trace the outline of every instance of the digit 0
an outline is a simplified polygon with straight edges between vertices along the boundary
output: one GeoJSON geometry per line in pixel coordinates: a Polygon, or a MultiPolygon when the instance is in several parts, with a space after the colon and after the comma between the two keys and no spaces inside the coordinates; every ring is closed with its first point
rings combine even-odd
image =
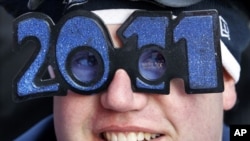
{"type": "Polygon", "coordinates": [[[109,77],[108,76],[110,72],[110,67],[109,48],[112,47],[110,40],[104,25],[100,21],[93,13],[89,12],[81,11],[76,12],[65,15],[58,25],[55,33],[59,34],[55,36],[56,44],[55,54],[58,68],[59,72],[62,77],[62,81],[64,81],[65,87],[76,91],[80,93],[88,93],[95,92],[99,89],[103,88],[106,83],[105,83],[109,77]]]}

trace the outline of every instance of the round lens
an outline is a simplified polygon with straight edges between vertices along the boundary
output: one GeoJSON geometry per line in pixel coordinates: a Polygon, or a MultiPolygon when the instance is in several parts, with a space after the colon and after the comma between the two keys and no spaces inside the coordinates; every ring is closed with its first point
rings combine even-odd
{"type": "Polygon", "coordinates": [[[142,76],[146,79],[151,81],[156,80],[163,76],[166,70],[166,62],[164,56],[158,50],[152,49],[146,49],[141,55],[139,59],[139,71],[142,76]]]}
{"type": "Polygon", "coordinates": [[[97,77],[100,73],[101,69],[102,71],[101,65],[102,67],[101,62],[98,61],[99,56],[98,56],[91,52],[86,50],[82,50],[73,54],[71,58],[71,62],[70,65],[71,71],[75,78],[80,81],[84,83],[88,83],[92,82],[97,79],[97,77]]]}

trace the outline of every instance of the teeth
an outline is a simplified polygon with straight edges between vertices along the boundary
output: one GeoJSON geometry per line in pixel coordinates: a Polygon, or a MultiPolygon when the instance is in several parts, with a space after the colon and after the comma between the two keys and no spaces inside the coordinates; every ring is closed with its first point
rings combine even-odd
{"type": "Polygon", "coordinates": [[[128,133],[121,132],[106,132],[102,134],[104,135],[104,138],[108,141],[149,141],[158,137],[162,135],[159,134],[155,134],[139,132],[126,132],[128,133]]]}
{"type": "Polygon", "coordinates": [[[136,133],[130,132],[132,133],[128,133],[127,138],[128,141],[137,141],[137,137],[136,133]]]}

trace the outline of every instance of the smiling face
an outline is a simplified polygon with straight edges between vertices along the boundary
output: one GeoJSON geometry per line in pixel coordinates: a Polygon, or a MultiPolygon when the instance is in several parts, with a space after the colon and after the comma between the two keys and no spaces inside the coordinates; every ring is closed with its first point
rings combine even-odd
{"type": "MultiPolygon", "coordinates": [[[[235,96],[231,96],[234,94],[228,93],[234,86],[232,79],[224,79],[225,83],[225,91],[221,94],[197,94],[189,95],[185,93],[183,81],[179,79],[172,80],[170,84],[170,91],[169,95],[165,95],[142,93],[136,93],[132,91],[130,79],[127,73],[123,70],[119,68],[116,72],[107,90],[98,94],[90,95],[82,95],[69,91],[67,96],[54,97],[54,119],[57,139],[60,141],[78,141],[82,140],[89,141],[142,141],[146,140],[165,141],[219,141],[222,137],[223,113],[223,108],[228,109],[234,104],[235,96]]],[[[120,46],[120,43],[116,35],[116,31],[119,27],[119,25],[109,25],[107,26],[115,46],[120,46]]],[[[223,77],[230,78],[227,74],[223,77]]]]}

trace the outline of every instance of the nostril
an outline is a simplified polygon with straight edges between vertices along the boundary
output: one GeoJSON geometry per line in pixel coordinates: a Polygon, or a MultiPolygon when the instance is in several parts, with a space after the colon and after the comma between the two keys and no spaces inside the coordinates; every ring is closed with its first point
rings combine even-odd
{"type": "MultiPolygon", "coordinates": [[[[112,96],[112,94],[111,94],[107,92],[108,93],[103,94],[101,99],[102,105],[104,108],[115,111],[120,112],[126,112],[132,109],[132,105],[134,100],[130,98],[121,98],[123,97],[117,98],[116,96],[112,96]]],[[[117,95],[119,95],[118,93],[117,95]]]]}

